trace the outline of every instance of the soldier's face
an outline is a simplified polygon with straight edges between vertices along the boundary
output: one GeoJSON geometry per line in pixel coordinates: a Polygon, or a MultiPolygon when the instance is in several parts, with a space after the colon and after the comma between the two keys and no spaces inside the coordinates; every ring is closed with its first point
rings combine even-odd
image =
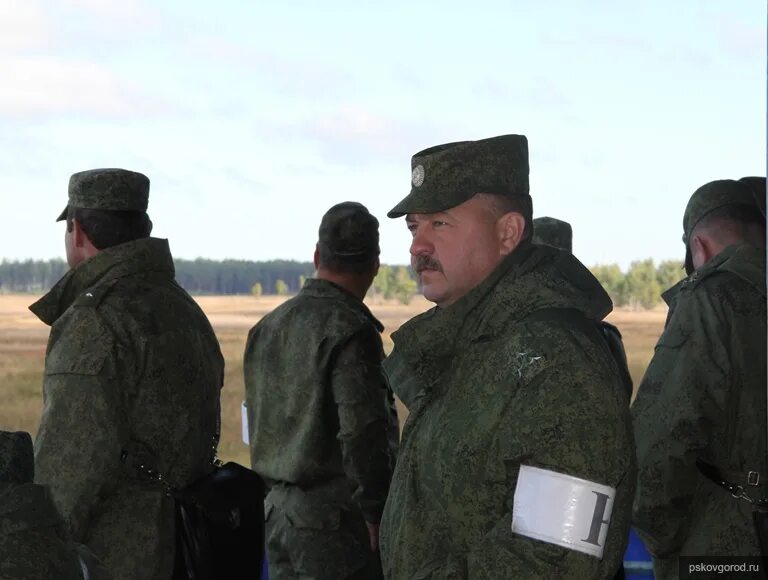
{"type": "Polygon", "coordinates": [[[426,298],[443,308],[451,305],[484,280],[500,262],[506,253],[495,221],[489,213],[483,201],[477,196],[460,205],[443,212],[432,214],[408,214],[405,220],[413,238],[410,250],[412,266],[419,276],[423,293],[426,298]]]}

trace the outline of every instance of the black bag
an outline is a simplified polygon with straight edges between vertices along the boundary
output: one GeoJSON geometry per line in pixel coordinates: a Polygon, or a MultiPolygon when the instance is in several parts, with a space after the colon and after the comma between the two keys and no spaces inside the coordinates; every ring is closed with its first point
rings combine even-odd
{"type": "Polygon", "coordinates": [[[761,509],[755,509],[753,512],[753,521],[761,553],[764,570],[768,569],[768,504],[761,509]]]}
{"type": "Polygon", "coordinates": [[[264,548],[264,503],[265,487],[261,478],[253,471],[233,462],[215,466],[213,472],[184,489],[174,491],[176,519],[176,556],[173,580],[212,580],[216,579],[239,580],[259,580],[262,571],[264,548]]]}

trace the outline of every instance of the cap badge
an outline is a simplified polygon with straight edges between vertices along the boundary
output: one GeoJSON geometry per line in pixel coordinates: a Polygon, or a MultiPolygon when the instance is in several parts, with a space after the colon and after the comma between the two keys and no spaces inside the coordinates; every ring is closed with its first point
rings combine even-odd
{"type": "Polygon", "coordinates": [[[417,165],[412,171],[412,182],[413,186],[418,187],[422,185],[424,181],[425,175],[425,171],[423,165],[417,165]]]}

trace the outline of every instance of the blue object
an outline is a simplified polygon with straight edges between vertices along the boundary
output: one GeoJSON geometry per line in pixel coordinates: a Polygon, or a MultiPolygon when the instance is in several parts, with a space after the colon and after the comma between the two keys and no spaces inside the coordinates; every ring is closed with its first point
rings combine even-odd
{"type": "Polygon", "coordinates": [[[268,566],[266,550],[265,549],[263,556],[263,564],[261,574],[261,580],[268,580],[269,576],[268,575],[268,566]]]}
{"type": "Polygon", "coordinates": [[[624,557],[624,567],[627,580],[648,580],[654,578],[653,571],[652,558],[641,540],[632,528],[630,528],[629,541],[624,557]]]}

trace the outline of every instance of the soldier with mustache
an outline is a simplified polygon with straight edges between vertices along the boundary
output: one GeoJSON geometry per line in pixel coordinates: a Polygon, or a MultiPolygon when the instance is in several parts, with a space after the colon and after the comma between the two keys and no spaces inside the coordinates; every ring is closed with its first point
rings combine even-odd
{"type": "Polygon", "coordinates": [[[385,577],[391,580],[448,579],[614,578],[626,547],[636,471],[631,424],[620,372],[602,335],[600,323],[613,307],[610,299],[590,272],[571,254],[531,243],[532,204],[528,184],[528,146],[524,135],[505,135],[489,139],[445,144],[420,151],[411,160],[411,193],[387,214],[392,218],[403,216],[412,235],[411,262],[420,279],[424,296],[436,306],[406,323],[393,335],[394,349],[384,366],[393,389],[409,407],[397,464],[381,525],[381,547],[385,577]]]}

